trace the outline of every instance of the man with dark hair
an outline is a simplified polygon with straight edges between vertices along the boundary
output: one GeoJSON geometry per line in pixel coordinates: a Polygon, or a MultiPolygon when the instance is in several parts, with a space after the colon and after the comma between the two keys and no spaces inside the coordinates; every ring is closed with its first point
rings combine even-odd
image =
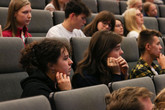
{"type": "Polygon", "coordinates": [[[113,93],[106,94],[105,98],[106,106],[106,110],[152,110],[153,106],[150,98],[152,94],[149,90],[143,87],[124,87],[112,92],[113,93]]]}
{"type": "Polygon", "coordinates": [[[157,18],[158,17],[157,12],[157,8],[155,4],[150,2],[145,2],[143,7],[144,11],[144,16],[152,17],[156,17],[157,18]]]}
{"type": "Polygon", "coordinates": [[[152,77],[150,76],[161,74],[165,74],[165,57],[161,52],[162,46],[161,46],[159,37],[161,36],[160,32],[153,30],[143,30],[142,32],[141,30],[138,40],[138,45],[141,55],[140,59],[138,60],[137,64],[132,70],[130,74],[130,78],[135,78],[147,76],[152,77]],[[160,65],[158,65],[152,62],[156,58],[159,64],[160,65]]]}
{"type": "Polygon", "coordinates": [[[46,36],[47,37],[64,37],[68,39],[69,41],[71,37],[86,37],[80,29],[83,27],[86,22],[86,16],[87,18],[90,14],[90,13],[89,9],[86,6],[85,4],[80,1],[76,1],[72,0],[71,1],[67,3],[65,10],[65,21],[64,19],[63,23],[57,25],[52,27],[53,28],[50,28],[46,36]]]}

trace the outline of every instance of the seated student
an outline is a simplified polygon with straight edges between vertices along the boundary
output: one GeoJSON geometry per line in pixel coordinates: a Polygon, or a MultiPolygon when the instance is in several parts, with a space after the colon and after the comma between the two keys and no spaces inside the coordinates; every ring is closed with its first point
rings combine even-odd
{"type": "Polygon", "coordinates": [[[121,44],[122,38],[121,36],[113,32],[109,31],[96,31],[98,32],[94,33],[92,37],[88,48],[83,59],[78,64],[75,73],[72,78],[72,84],[73,88],[78,88],[87,86],[91,86],[100,84],[104,84],[108,85],[109,82],[118,81],[122,80],[127,79],[128,75],[128,70],[129,68],[127,63],[121,56],[122,53],[123,55],[123,52],[121,48],[121,44]]]}
{"type": "Polygon", "coordinates": [[[67,4],[65,10],[65,21],[64,19],[63,23],[57,25],[52,27],[53,28],[50,28],[46,36],[47,37],[64,37],[68,39],[69,41],[71,37],[86,37],[82,31],[80,30],[84,25],[86,22],[86,16],[87,18],[90,14],[90,13],[89,9],[86,6],[85,4],[80,1],[72,1],[72,0],[68,3],[67,4]]]}
{"type": "Polygon", "coordinates": [[[130,78],[135,78],[147,76],[152,77],[150,76],[161,74],[165,74],[165,57],[161,52],[162,46],[161,46],[159,38],[161,35],[158,31],[152,30],[143,30],[140,34],[138,40],[138,47],[140,51],[141,55],[141,56],[136,65],[131,71],[130,76],[130,78]],[[157,60],[159,64],[160,65],[158,65],[153,62],[154,59],[158,59],[157,60]]]}
{"type": "Polygon", "coordinates": [[[160,91],[160,92],[156,97],[154,101],[155,107],[154,105],[154,110],[164,110],[165,108],[165,87],[164,89],[160,91]]]}
{"type": "Polygon", "coordinates": [[[27,97],[39,95],[45,95],[48,99],[51,92],[55,92],[65,90],[69,90],[73,87],[71,87],[70,78],[69,76],[71,71],[72,60],[69,58],[70,54],[70,47],[66,44],[56,40],[52,39],[45,39],[39,42],[34,42],[28,45],[22,50],[21,54],[22,54],[20,62],[29,75],[30,76],[20,82],[23,90],[21,97],[27,97]]]}
{"type": "Polygon", "coordinates": [[[114,32],[122,36],[124,35],[124,29],[122,21],[120,19],[116,19],[115,21],[115,25],[114,32]]]}
{"type": "Polygon", "coordinates": [[[95,18],[90,22],[92,23],[90,23],[86,26],[85,27],[83,30],[84,34],[87,36],[92,36],[96,31],[105,30],[109,30],[114,31],[115,22],[115,18],[113,14],[111,12],[107,11],[102,11],[100,12],[99,12],[95,18]]]}
{"type": "Polygon", "coordinates": [[[112,92],[113,93],[106,94],[105,98],[106,106],[106,110],[152,110],[153,106],[150,97],[151,99],[152,94],[149,90],[143,87],[123,87],[125,88],[121,88],[112,92]]]}
{"type": "Polygon", "coordinates": [[[68,4],[69,0],[51,0],[50,3],[45,6],[44,10],[49,10],[51,13],[57,10],[64,11],[66,4],[67,2],[68,4]]]}
{"type": "Polygon", "coordinates": [[[146,29],[144,25],[143,15],[138,9],[132,8],[127,10],[126,11],[124,15],[126,29],[129,33],[128,32],[127,37],[134,37],[138,38],[139,34],[141,31],[146,29]]]}
{"type": "Polygon", "coordinates": [[[157,9],[156,5],[150,2],[145,2],[144,5],[144,16],[153,17],[157,17],[155,18],[159,17],[157,15],[157,9]]]}
{"type": "Polygon", "coordinates": [[[0,37],[3,37],[2,32],[2,28],[0,24],[0,37]]]}
{"type": "Polygon", "coordinates": [[[3,37],[20,37],[24,42],[26,37],[31,37],[31,35],[32,34],[28,33],[27,25],[30,23],[32,15],[31,17],[31,3],[27,0],[11,0],[10,5],[9,3],[8,13],[7,22],[5,28],[4,28],[2,33],[3,35],[3,37]]]}
{"type": "MultiPolygon", "coordinates": [[[[133,8],[138,9],[139,9],[141,13],[143,9],[142,6],[142,0],[128,0],[127,3],[127,10],[126,11],[129,9],[133,8]]],[[[122,14],[124,17],[125,12],[122,14]]]]}

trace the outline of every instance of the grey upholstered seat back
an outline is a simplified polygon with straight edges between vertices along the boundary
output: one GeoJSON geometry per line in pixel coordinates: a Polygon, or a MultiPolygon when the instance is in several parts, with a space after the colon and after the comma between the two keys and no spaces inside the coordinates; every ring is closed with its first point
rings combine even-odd
{"type": "Polygon", "coordinates": [[[47,37],[27,37],[25,41],[26,44],[29,44],[33,42],[34,41],[40,41],[46,38],[47,37]]]}
{"type": "Polygon", "coordinates": [[[24,47],[24,45],[21,39],[17,37],[13,37],[5,38],[1,37],[0,40],[0,73],[4,73],[19,72],[24,70],[22,69],[20,64],[19,63],[20,56],[20,52],[24,47]]]}
{"type": "Polygon", "coordinates": [[[31,33],[33,37],[45,37],[47,32],[48,32],[48,31],[53,25],[53,23],[51,15],[49,11],[41,10],[37,10],[33,9],[32,12],[32,19],[29,25],[28,24],[29,33],[31,33]]]}
{"type": "Polygon", "coordinates": [[[165,10],[165,5],[159,5],[159,7],[160,17],[165,17],[165,12],[164,14],[165,10]]]}
{"type": "Polygon", "coordinates": [[[0,0],[0,7],[8,7],[9,4],[11,0],[0,0]]]}
{"type": "Polygon", "coordinates": [[[49,2],[50,3],[51,0],[45,0],[46,6],[49,2]]]}
{"type": "Polygon", "coordinates": [[[9,100],[19,98],[22,92],[21,86],[20,85],[20,81],[28,76],[26,72],[22,72],[24,71],[19,63],[20,57],[20,52],[22,48],[23,50],[24,45],[21,39],[17,37],[3,38],[1,36],[0,41],[0,92],[0,101],[9,100]]]}
{"type": "Polygon", "coordinates": [[[165,22],[165,18],[157,18],[159,26],[159,30],[162,34],[164,38],[165,36],[165,30],[164,26],[165,22]]]}
{"type": "Polygon", "coordinates": [[[127,3],[126,2],[128,1],[119,1],[120,10],[120,14],[123,14],[127,8],[127,3]]]}
{"type": "Polygon", "coordinates": [[[157,19],[153,17],[144,17],[144,24],[147,29],[152,29],[159,30],[158,25],[157,19]]]}
{"type": "Polygon", "coordinates": [[[82,2],[92,11],[90,12],[97,13],[98,12],[97,7],[97,0],[82,0],[82,2]]]}
{"type": "Polygon", "coordinates": [[[71,39],[72,53],[73,54],[72,57],[74,64],[75,67],[73,68],[75,69],[77,64],[78,64],[79,61],[83,59],[84,53],[86,49],[87,49],[90,42],[91,37],[74,37],[71,39]]]}
{"type": "Polygon", "coordinates": [[[32,9],[44,9],[45,7],[45,0],[28,0],[32,3],[31,4],[32,9]]]}
{"type": "Polygon", "coordinates": [[[45,96],[34,96],[36,97],[32,97],[20,99],[8,101],[2,102],[0,104],[0,110],[51,110],[51,108],[50,104],[48,100],[45,96]]]}
{"type": "Polygon", "coordinates": [[[155,85],[156,93],[158,94],[161,90],[165,88],[165,74],[161,75],[158,75],[154,76],[153,80],[155,85]]]}
{"type": "Polygon", "coordinates": [[[93,86],[87,87],[65,91],[55,93],[54,98],[55,102],[56,110],[104,110],[106,109],[106,105],[104,100],[105,96],[105,94],[109,93],[109,90],[107,86],[105,85],[96,85],[98,86],[93,86]]]}
{"type": "MultiPolygon", "coordinates": [[[[22,93],[22,89],[20,84],[21,80],[26,79],[24,78],[28,77],[28,74],[25,72],[16,72],[12,73],[1,73],[0,76],[0,101],[3,101],[15,99],[21,98],[20,97],[22,93]]],[[[0,109],[1,110],[1,107],[0,109]]]]}
{"type": "Polygon", "coordinates": [[[55,25],[59,24],[63,22],[65,18],[65,12],[63,11],[57,11],[53,12],[53,21],[54,25],[55,25]]]}
{"type": "MultiPolygon", "coordinates": [[[[45,5],[45,0],[29,0],[31,3],[31,7],[34,9],[44,9],[45,5]]],[[[8,7],[11,0],[0,0],[0,7],[8,7]]]]}
{"type": "Polygon", "coordinates": [[[98,12],[105,10],[112,12],[114,14],[118,14],[119,16],[120,13],[119,6],[118,2],[111,0],[98,0],[98,9],[99,11],[98,12]]]}
{"type": "MultiPolygon", "coordinates": [[[[5,27],[7,19],[8,12],[8,8],[4,7],[0,7],[0,24],[2,27],[3,29],[5,27]]],[[[4,1],[6,0],[1,0],[0,2],[3,1],[4,1]]]]}
{"type": "Polygon", "coordinates": [[[70,41],[69,43],[68,40],[65,38],[53,37],[53,38],[39,37],[27,37],[26,40],[26,44],[32,43],[34,41],[40,41],[46,39],[55,39],[68,44],[69,45],[70,45],[70,41]]]}
{"type": "Polygon", "coordinates": [[[154,84],[151,78],[149,77],[141,77],[143,78],[138,78],[132,79],[121,81],[110,83],[109,82],[109,86],[112,90],[116,90],[120,88],[126,87],[130,86],[128,87],[145,87],[146,88],[153,93],[153,97],[151,98],[153,102],[155,95],[156,97],[156,94],[154,84]]]}
{"type": "Polygon", "coordinates": [[[138,45],[137,44],[136,38],[133,38],[123,37],[123,40],[121,44],[121,47],[124,53],[123,55],[122,53],[122,56],[127,62],[129,66],[129,73],[134,66],[135,66],[137,61],[138,61],[139,57],[138,45]]]}

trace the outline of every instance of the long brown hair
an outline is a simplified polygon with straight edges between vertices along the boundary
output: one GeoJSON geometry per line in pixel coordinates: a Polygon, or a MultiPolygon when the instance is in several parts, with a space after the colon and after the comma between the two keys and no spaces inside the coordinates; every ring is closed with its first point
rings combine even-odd
{"type": "Polygon", "coordinates": [[[83,30],[84,34],[87,36],[92,36],[97,30],[98,32],[97,26],[100,21],[102,22],[107,21],[105,22],[110,21],[111,23],[111,27],[112,25],[111,30],[112,32],[114,30],[115,22],[115,18],[113,14],[111,12],[107,11],[102,11],[99,13],[98,14],[92,21],[92,22],[87,25],[83,30]]]}
{"type": "MultiPolygon", "coordinates": [[[[17,24],[15,16],[15,13],[19,10],[24,6],[31,4],[29,1],[30,0],[11,0],[10,5],[9,3],[8,13],[7,22],[5,28],[2,30],[11,30],[12,32],[12,36],[15,37],[17,32],[17,24]]],[[[29,35],[26,33],[25,33],[25,34],[29,35]]]]}
{"type": "Polygon", "coordinates": [[[60,6],[58,0],[53,0],[51,1],[54,6],[56,10],[60,10],[60,6]]]}
{"type": "Polygon", "coordinates": [[[88,74],[96,75],[99,76],[101,82],[105,84],[106,84],[112,80],[111,77],[113,75],[109,73],[111,73],[108,67],[107,66],[107,59],[108,55],[117,44],[121,43],[122,39],[123,38],[119,35],[113,32],[109,31],[96,31],[98,32],[94,33],[91,39],[88,49],[87,49],[84,57],[82,61],[79,62],[76,70],[75,73],[80,73],[83,77],[83,73],[84,69],[86,70],[88,74]]]}

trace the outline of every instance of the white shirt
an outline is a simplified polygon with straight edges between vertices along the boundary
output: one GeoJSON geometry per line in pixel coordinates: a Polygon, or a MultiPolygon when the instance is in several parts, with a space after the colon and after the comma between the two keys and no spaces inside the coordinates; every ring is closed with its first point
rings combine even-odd
{"type": "Polygon", "coordinates": [[[62,24],[63,23],[59,24],[55,26],[54,26],[51,28],[49,30],[46,36],[47,37],[63,37],[68,39],[69,42],[72,37],[86,37],[83,32],[79,29],[75,29],[71,32],[64,28],[62,24]]]}
{"type": "Polygon", "coordinates": [[[151,66],[151,71],[156,75],[158,75],[157,71],[151,66]]]}
{"type": "Polygon", "coordinates": [[[134,31],[130,31],[127,35],[127,37],[134,37],[138,38],[139,34],[138,32],[134,31]]]}

